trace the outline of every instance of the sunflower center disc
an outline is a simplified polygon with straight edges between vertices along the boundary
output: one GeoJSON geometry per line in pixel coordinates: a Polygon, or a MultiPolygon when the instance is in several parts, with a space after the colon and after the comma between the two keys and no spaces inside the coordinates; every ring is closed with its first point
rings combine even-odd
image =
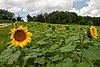
{"type": "Polygon", "coordinates": [[[24,31],[22,30],[17,30],[14,35],[15,40],[21,42],[25,40],[26,39],[26,35],[24,31]]]}

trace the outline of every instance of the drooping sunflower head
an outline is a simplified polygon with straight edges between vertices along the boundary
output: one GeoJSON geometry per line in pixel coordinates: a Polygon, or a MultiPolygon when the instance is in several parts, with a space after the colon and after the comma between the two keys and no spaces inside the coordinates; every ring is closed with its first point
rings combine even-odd
{"type": "Polygon", "coordinates": [[[26,28],[22,26],[17,27],[19,28],[15,28],[11,29],[11,35],[10,39],[12,40],[11,43],[16,46],[19,46],[23,48],[25,46],[29,43],[31,42],[31,38],[30,38],[32,35],[32,33],[28,32],[27,28],[26,28]]]}
{"type": "Polygon", "coordinates": [[[15,22],[13,23],[14,27],[17,27],[17,22],[15,22]]]}
{"type": "Polygon", "coordinates": [[[90,33],[92,37],[93,38],[97,39],[98,33],[97,35],[97,31],[95,27],[96,26],[91,26],[90,29],[90,33]]]}

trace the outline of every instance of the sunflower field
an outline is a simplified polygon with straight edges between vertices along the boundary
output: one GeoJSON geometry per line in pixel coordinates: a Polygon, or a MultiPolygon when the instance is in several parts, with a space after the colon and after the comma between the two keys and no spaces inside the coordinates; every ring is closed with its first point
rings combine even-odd
{"type": "MultiPolygon", "coordinates": [[[[6,48],[1,51],[3,52],[0,52],[0,67],[100,67],[100,27],[98,26],[91,26],[77,25],[59,24],[54,24],[34,22],[29,22],[25,23],[21,22],[17,22],[13,24],[12,25],[9,29],[10,29],[6,34],[8,35],[4,38],[9,40],[7,40],[7,42],[2,44],[1,46],[6,46],[1,48],[0,47],[0,51],[2,48],[6,48]]],[[[2,40],[3,36],[0,36],[1,37],[2,40]]],[[[1,35],[1,32],[0,34],[1,35]]]]}

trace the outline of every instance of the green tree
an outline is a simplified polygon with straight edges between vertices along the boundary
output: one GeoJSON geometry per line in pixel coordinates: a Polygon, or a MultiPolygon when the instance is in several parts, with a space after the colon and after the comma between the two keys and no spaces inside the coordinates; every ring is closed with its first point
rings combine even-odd
{"type": "Polygon", "coordinates": [[[22,21],[22,17],[20,15],[17,17],[17,21],[22,21]]]}
{"type": "Polygon", "coordinates": [[[4,20],[10,20],[14,17],[14,13],[8,11],[3,9],[0,9],[0,16],[2,16],[4,20]]]}
{"type": "Polygon", "coordinates": [[[1,17],[0,15],[0,20],[3,19],[2,15],[1,17]]]}
{"type": "Polygon", "coordinates": [[[44,16],[42,14],[38,14],[40,15],[37,15],[36,21],[39,22],[45,22],[44,16]]]}
{"type": "Polygon", "coordinates": [[[34,20],[33,19],[28,13],[27,18],[28,23],[29,22],[34,20]]]}

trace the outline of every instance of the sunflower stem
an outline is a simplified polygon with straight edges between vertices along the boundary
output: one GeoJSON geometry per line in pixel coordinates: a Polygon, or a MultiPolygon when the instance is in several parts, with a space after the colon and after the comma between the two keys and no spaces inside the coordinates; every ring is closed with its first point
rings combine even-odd
{"type": "MultiPolygon", "coordinates": [[[[21,56],[19,58],[19,67],[22,67],[22,63],[21,56]]],[[[18,46],[18,50],[22,52],[21,47],[18,46]]]]}

